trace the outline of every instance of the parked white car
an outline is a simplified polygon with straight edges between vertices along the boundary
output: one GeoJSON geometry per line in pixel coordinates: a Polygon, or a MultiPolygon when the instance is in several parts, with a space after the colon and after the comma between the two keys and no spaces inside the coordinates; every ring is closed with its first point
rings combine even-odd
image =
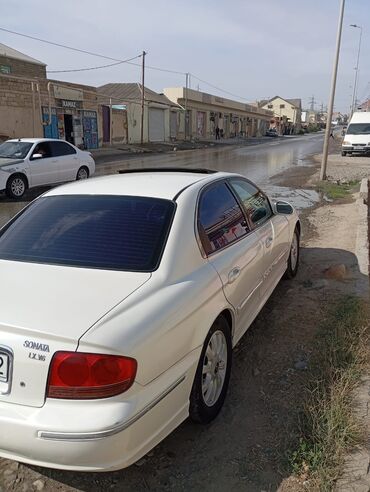
{"type": "Polygon", "coordinates": [[[255,318],[284,274],[290,278],[296,274],[299,261],[300,222],[292,206],[285,202],[272,203],[261,190],[240,175],[220,172],[157,169],[136,171],[78,182],[52,189],[32,203],[0,230],[0,274],[4,287],[0,300],[0,456],[36,465],[72,470],[97,471],[121,469],[137,461],[188,417],[199,423],[208,423],[217,416],[224,402],[229,382],[232,360],[232,350],[255,318]]]}
{"type": "Polygon", "coordinates": [[[85,179],[94,174],[95,170],[95,163],[90,153],[79,149],[66,141],[54,139],[37,139],[33,138],[27,139],[26,138],[9,140],[0,145],[0,191],[5,191],[9,197],[17,199],[21,198],[27,189],[44,185],[51,185],[76,180],[85,179]]]}
{"type": "Polygon", "coordinates": [[[342,143],[342,156],[357,154],[368,155],[370,154],[370,112],[354,112],[345,133],[343,142],[342,143]]]}

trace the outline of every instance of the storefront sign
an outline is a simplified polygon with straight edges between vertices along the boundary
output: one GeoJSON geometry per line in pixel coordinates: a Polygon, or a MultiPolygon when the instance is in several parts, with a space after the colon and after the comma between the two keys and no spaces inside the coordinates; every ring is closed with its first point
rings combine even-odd
{"type": "Polygon", "coordinates": [[[10,74],[11,72],[11,67],[7,65],[0,65],[0,73],[6,74],[10,74]]]}
{"type": "Polygon", "coordinates": [[[92,118],[96,118],[97,116],[95,111],[84,111],[83,114],[84,117],[92,118]]]}
{"type": "Polygon", "coordinates": [[[79,89],[70,88],[68,87],[55,85],[53,84],[55,98],[65,100],[82,101],[83,99],[83,91],[79,89]]]}
{"type": "Polygon", "coordinates": [[[64,108],[68,108],[75,109],[79,106],[77,106],[78,102],[77,101],[67,100],[61,100],[62,106],[64,108]]]}

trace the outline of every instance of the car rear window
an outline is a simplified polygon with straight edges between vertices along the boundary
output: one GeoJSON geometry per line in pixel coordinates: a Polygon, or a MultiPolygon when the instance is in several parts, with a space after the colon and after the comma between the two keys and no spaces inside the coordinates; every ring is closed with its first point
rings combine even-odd
{"type": "Polygon", "coordinates": [[[158,267],[176,206],[172,201],[148,197],[130,196],[84,195],[64,195],[40,198],[34,202],[0,232],[0,258],[9,260],[117,270],[130,271],[153,271],[158,267]]]}

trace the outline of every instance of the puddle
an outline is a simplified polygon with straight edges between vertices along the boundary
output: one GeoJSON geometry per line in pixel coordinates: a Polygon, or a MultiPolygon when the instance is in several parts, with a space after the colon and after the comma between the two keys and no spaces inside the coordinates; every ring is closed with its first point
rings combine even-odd
{"type": "Polygon", "coordinates": [[[311,207],[320,201],[320,197],[319,193],[313,190],[307,189],[296,189],[284,187],[274,186],[269,184],[262,186],[263,190],[274,200],[282,200],[286,201],[290,203],[298,210],[302,210],[311,207]]]}

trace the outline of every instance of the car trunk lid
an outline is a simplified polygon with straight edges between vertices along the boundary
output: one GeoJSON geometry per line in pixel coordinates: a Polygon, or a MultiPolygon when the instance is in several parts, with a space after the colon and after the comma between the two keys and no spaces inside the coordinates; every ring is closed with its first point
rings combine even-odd
{"type": "Polygon", "coordinates": [[[79,338],[106,313],[150,279],[151,273],[127,272],[47,265],[0,260],[0,277],[8,279],[0,295],[0,401],[4,401],[38,407],[44,405],[46,385],[51,358],[57,350],[77,350],[79,338]]]}

